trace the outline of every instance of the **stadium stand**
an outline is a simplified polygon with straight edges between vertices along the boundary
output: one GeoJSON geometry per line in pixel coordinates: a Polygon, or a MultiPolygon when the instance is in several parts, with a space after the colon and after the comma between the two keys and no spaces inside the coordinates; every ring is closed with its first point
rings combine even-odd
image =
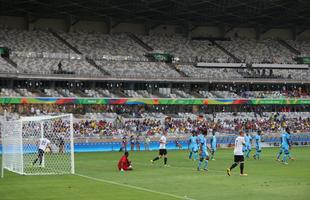
{"type": "Polygon", "coordinates": [[[221,79],[225,79],[232,78],[230,79],[238,78],[242,78],[242,74],[238,73],[237,69],[227,69],[223,68],[219,69],[205,68],[199,68],[195,67],[192,65],[185,65],[179,64],[181,65],[177,65],[177,68],[184,72],[186,74],[190,77],[199,78],[206,78],[210,79],[214,78],[221,79]]]}
{"type": "Polygon", "coordinates": [[[0,29],[0,35],[2,36],[0,39],[0,45],[10,47],[11,51],[24,52],[38,52],[43,53],[41,52],[60,53],[70,53],[70,49],[65,45],[55,38],[50,32],[42,30],[37,30],[29,31],[13,29],[10,30],[6,29],[0,29]]]}
{"type": "Polygon", "coordinates": [[[12,89],[2,88],[1,89],[0,96],[3,97],[10,97],[15,96],[19,96],[21,95],[12,89]]]}
{"type": "MultiPolygon", "coordinates": [[[[163,62],[149,62],[145,55],[149,52],[131,38],[130,34],[122,33],[107,35],[109,34],[78,32],[62,33],[57,33],[67,42],[84,55],[80,55],[64,42],[53,35],[53,32],[46,30],[38,30],[30,31],[1,29],[1,34],[5,37],[1,37],[0,42],[1,45],[10,47],[11,53],[11,60],[17,64],[15,68],[9,64],[5,59],[0,59],[1,66],[0,70],[4,73],[75,74],[79,76],[103,76],[110,72],[112,77],[140,77],[144,76],[152,78],[179,78],[183,75],[194,78],[236,79],[251,78],[293,79],[298,80],[304,79],[309,81],[309,67],[306,65],[290,65],[296,63],[293,58],[297,56],[287,48],[280,44],[279,40],[274,40],[270,39],[260,40],[235,38],[229,41],[215,41],[220,45],[243,62],[236,65],[234,58],[230,56],[209,40],[192,40],[179,35],[161,35],[157,34],[148,36],[138,35],[141,40],[158,52],[168,52],[178,59],[174,68],[163,62]],[[194,67],[196,62],[202,66],[208,66],[213,63],[219,65],[205,69],[194,67]],[[87,56],[95,59],[94,64],[86,60],[87,56]],[[58,65],[61,61],[63,70],[59,71],[58,65]],[[262,73],[266,70],[272,70],[272,74],[262,73]],[[221,65],[229,68],[217,68],[221,65]],[[250,66],[245,68],[246,64],[250,66]]],[[[293,47],[301,51],[305,55],[309,53],[308,41],[295,41],[287,40],[286,42],[293,47]]]]}
{"type": "Polygon", "coordinates": [[[68,42],[73,45],[83,53],[89,55],[95,59],[101,59],[105,58],[104,56],[114,55],[115,56],[132,56],[136,59],[142,57],[147,52],[143,48],[135,43],[127,34],[123,33],[110,35],[106,34],[95,33],[75,32],[69,33],[60,33],[61,36],[68,42]]]}
{"type": "Polygon", "coordinates": [[[273,63],[288,64],[295,63],[293,59],[295,56],[295,54],[286,49],[275,40],[267,39],[269,40],[263,40],[259,41],[251,39],[235,39],[230,41],[218,41],[218,43],[225,47],[225,49],[233,54],[241,60],[248,63],[273,63]]]}
{"type": "Polygon", "coordinates": [[[45,58],[37,58],[21,57],[17,57],[13,56],[12,59],[13,60],[17,63],[19,72],[22,73],[29,73],[52,74],[68,74],[89,75],[93,75],[91,76],[97,75],[102,73],[87,62],[83,59],[79,60],[75,59],[67,59],[45,58]],[[61,61],[62,65],[62,70],[59,70],[58,65],[61,61]]]}
{"type": "Polygon", "coordinates": [[[207,90],[198,89],[190,91],[186,91],[182,88],[167,88],[159,87],[158,89],[150,91],[146,90],[132,90],[119,88],[117,91],[107,90],[109,89],[95,88],[91,89],[87,88],[83,89],[82,88],[70,89],[62,87],[58,88],[50,88],[36,89],[26,88],[20,87],[15,89],[9,88],[2,88],[1,96],[3,97],[7,96],[18,97],[34,97],[38,96],[59,97],[85,97],[106,98],[110,97],[114,98],[121,97],[149,98],[208,98],[212,99],[219,98],[234,98],[238,99],[243,98],[269,98],[273,99],[288,98],[309,98],[310,96],[309,91],[304,90],[300,87],[298,88],[296,87],[291,89],[283,88],[281,90],[276,88],[267,90],[245,90],[238,88],[238,85],[233,87],[217,87],[207,90]]]}
{"type": "Polygon", "coordinates": [[[96,62],[106,70],[110,72],[113,76],[128,77],[133,77],[131,78],[138,77],[160,77],[167,78],[180,77],[180,76],[176,71],[172,69],[166,64],[162,62],[145,62],[121,61],[109,61],[97,60],[96,62]]]}
{"type": "Polygon", "coordinates": [[[308,40],[301,40],[303,41],[298,40],[292,41],[294,40],[286,40],[286,42],[299,51],[300,51],[301,55],[308,55],[309,57],[310,53],[310,41],[308,40]]]}
{"type": "Polygon", "coordinates": [[[5,73],[16,73],[17,71],[17,70],[7,63],[4,59],[0,57],[0,72],[5,73]]]}
{"type": "Polygon", "coordinates": [[[172,54],[177,57],[183,62],[194,62],[198,60],[201,61],[205,61],[220,62],[224,63],[229,61],[229,56],[228,56],[209,41],[190,40],[184,37],[175,35],[152,35],[150,36],[140,36],[144,42],[150,46],[156,51],[163,52],[167,52],[172,54]]]}
{"type": "MultiPolygon", "coordinates": [[[[109,34],[78,32],[55,32],[47,30],[35,30],[31,31],[0,29],[0,46],[8,46],[11,51],[10,58],[17,66],[13,66],[6,59],[0,58],[0,72],[11,74],[36,74],[47,75],[72,75],[77,78],[88,77],[117,78],[103,86],[91,81],[85,86],[73,87],[71,82],[60,85],[51,84],[46,86],[15,84],[7,85],[2,83],[0,97],[76,97],[109,98],[127,97],[140,98],[183,98],[187,99],[200,98],[228,98],[269,98],[273,99],[296,98],[309,98],[310,91],[306,87],[299,83],[290,88],[282,88],[284,83],[278,82],[276,88],[272,88],[264,81],[259,84],[265,88],[242,88],[238,85],[231,84],[223,86],[221,82],[210,87],[212,81],[256,79],[278,79],[305,81],[310,80],[309,66],[297,64],[293,58],[297,55],[281,44],[279,40],[269,39],[260,40],[235,38],[231,40],[195,40],[175,34],[167,35],[163,34],[137,35],[126,33],[109,34]],[[111,85],[122,83],[122,78],[127,78],[132,81],[138,78],[146,80],[150,78],[166,79],[166,83],[152,83],[148,86],[141,82],[138,88],[128,83],[115,87],[111,85]],[[152,52],[169,53],[175,57],[172,63],[150,61],[145,55],[152,52]],[[170,79],[183,81],[184,77],[191,81],[198,79],[206,81],[200,86],[193,88],[193,84],[176,86],[169,82],[170,79]],[[93,65],[88,59],[93,59],[93,65]],[[148,47],[142,46],[141,41],[148,47]],[[242,62],[236,62],[236,58],[242,62]]],[[[186,113],[188,108],[163,107],[152,105],[148,107],[105,106],[57,105],[38,105],[28,108],[23,105],[3,105],[0,109],[12,112],[12,116],[18,117],[17,110],[23,115],[71,112],[75,114],[76,119],[75,128],[76,134],[91,136],[121,134],[126,131],[142,132],[153,135],[168,127],[172,134],[181,134],[188,133],[190,129],[199,127],[198,113],[186,113]],[[173,118],[167,125],[166,118],[173,118]]],[[[245,106],[241,109],[252,111],[247,113],[228,113],[232,110],[224,107],[206,109],[201,105],[200,111],[204,118],[210,121],[204,125],[210,128],[216,126],[218,131],[222,134],[229,134],[244,126],[249,126],[252,131],[256,130],[258,125],[268,132],[273,128],[278,130],[283,120],[272,117],[270,113],[265,113],[261,111],[254,112],[245,106]],[[210,109],[216,109],[215,113],[210,109]]],[[[309,131],[309,113],[279,113],[280,118],[285,116],[290,118],[285,122],[300,132],[309,131]]],[[[286,40],[286,42],[304,55],[309,55],[309,41],[298,41],[286,40]]],[[[270,112],[275,108],[264,108],[270,112]]],[[[295,111],[303,108],[294,107],[295,111]]]]}
{"type": "Polygon", "coordinates": [[[57,90],[51,89],[46,89],[46,88],[42,91],[44,91],[45,95],[52,97],[62,97],[64,96],[60,94],[57,90]]]}
{"type": "MultiPolygon", "coordinates": [[[[74,127],[76,136],[92,137],[105,136],[110,136],[121,137],[125,133],[133,133],[145,135],[153,135],[158,136],[163,129],[167,130],[170,136],[174,136],[187,134],[194,129],[215,129],[218,135],[234,134],[244,126],[245,132],[254,132],[259,129],[263,131],[266,136],[274,136],[282,131],[282,128],[288,126],[296,133],[309,133],[310,129],[310,112],[265,112],[258,114],[254,112],[240,112],[236,113],[228,112],[218,112],[214,114],[207,114],[199,115],[191,113],[184,113],[180,112],[176,115],[157,113],[145,112],[139,116],[132,113],[131,115],[123,114],[117,114],[114,107],[106,108],[106,112],[94,112],[78,113],[75,114],[75,118],[74,127]]],[[[66,112],[71,110],[70,106],[64,107],[53,106],[47,105],[43,107],[34,105],[30,108],[25,108],[29,114],[41,115],[59,112],[66,112]],[[56,109],[61,108],[60,111],[56,109]]],[[[9,114],[15,117],[20,114],[13,112],[9,114]]],[[[3,109],[12,110],[12,106],[8,106],[3,109]]],[[[18,109],[22,112],[22,109],[18,109]]],[[[79,108],[74,109],[79,110],[79,108]]]]}

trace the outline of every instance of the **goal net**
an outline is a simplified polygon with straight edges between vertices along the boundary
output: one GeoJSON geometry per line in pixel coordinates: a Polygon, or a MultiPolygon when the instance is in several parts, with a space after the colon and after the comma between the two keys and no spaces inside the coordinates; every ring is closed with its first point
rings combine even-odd
{"type": "Polygon", "coordinates": [[[65,114],[67,115],[52,116],[22,117],[18,120],[12,121],[1,121],[2,147],[2,174],[4,169],[20,174],[27,175],[38,175],[61,174],[71,174],[75,173],[74,162],[73,124],[73,118],[72,114],[65,114]]]}

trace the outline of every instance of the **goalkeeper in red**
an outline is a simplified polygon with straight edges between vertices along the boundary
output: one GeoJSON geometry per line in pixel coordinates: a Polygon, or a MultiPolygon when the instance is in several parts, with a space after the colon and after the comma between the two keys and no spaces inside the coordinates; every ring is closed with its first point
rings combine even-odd
{"type": "Polygon", "coordinates": [[[128,160],[129,153],[126,151],[122,157],[120,159],[118,163],[118,167],[119,171],[126,171],[131,170],[133,169],[131,165],[131,161],[128,160]]]}

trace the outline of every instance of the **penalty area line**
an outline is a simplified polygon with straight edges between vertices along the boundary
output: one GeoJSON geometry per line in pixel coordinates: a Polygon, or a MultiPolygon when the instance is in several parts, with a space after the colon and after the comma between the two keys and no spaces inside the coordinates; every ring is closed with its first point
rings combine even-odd
{"type": "Polygon", "coordinates": [[[142,191],[158,194],[162,195],[167,196],[173,197],[177,199],[190,200],[195,200],[195,199],[185,196],[182,197],[182,196],[172,194],[164,192],[162,192],[145,188],[137,186],[126,184],[116,182],[99,178],[97,178],[81,174],[79,174],[75,173],[74,175],[88,179],[100,182],[107,183],[119,186],[121,186],[125,187],[142,191]]]}

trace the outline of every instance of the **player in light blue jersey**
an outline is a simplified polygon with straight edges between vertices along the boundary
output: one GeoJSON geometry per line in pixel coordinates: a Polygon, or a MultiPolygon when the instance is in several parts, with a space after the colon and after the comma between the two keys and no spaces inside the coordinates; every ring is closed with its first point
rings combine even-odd
{"type": "Polygon", "coordinates": [[[261,132],[260,130],[256,133],[258,134],[254,137],[255,141],[255,145],[256,151],[253,157],[255,158],[253,159],[260,159],[261,149],[261,132]]]}
{"type": "Polygon", "coordinates": [[[189,139],[189,151],[190,149],[189,159],[192,159],[192,155],[194,160],[196,160],[198,159],[198,150],[197,135],[196,130],[195,132],[193,129],[192,134],[189,139]]]}
{"type": "Polygon", "coordinates": [[[214,155],[216,151],[217,147],[217,142],[215,134],[215,133],[214,129],[212,133],[211,144],[211,160],[215,160],[214,155]]]}
{"type": "Polygon", "coordinates": [[[284,152],[284,155],[282,159],[282,161],[284,164],[288,164],[287,160],[287,156],[288,158],[293,160],[293,159],[290,154],[291,144],[291,137],[289,128],[287,127],[285,130],[285,132],[281,134],[281,144],[279,153],[277,155],[277,160],[280,161],[280,157],[284,152]]]}
{"type": "Polygon", "coordinates": [[[209,157],[207,149],[208,148],[207,146],[207,142],[205,137],[207,133],[207,132],[207,131],[203,133],[205,134],[201,134],[199,140],[199,153],[200,157],[197,170],[200,171],[201,167],[202,164],[205,159],[204,170],[207,171],[208,171],[208,165],[209,157]]]}
{"type": "Polygon", "coordinates": [[[199,131],[199,133],[197,137],[198,145],[200,145],[200,141],[202,141],[206,138],[205,137],[202,131],[199,131]]]}
{"type": "Polygon", "coordinates": [[[244,152],[246,156],[246,158],[248,158],[250,157],[251,147],[252,140],[252,136],[247,133],[245,137],[244,136],[245,140],[244,152]]]}

